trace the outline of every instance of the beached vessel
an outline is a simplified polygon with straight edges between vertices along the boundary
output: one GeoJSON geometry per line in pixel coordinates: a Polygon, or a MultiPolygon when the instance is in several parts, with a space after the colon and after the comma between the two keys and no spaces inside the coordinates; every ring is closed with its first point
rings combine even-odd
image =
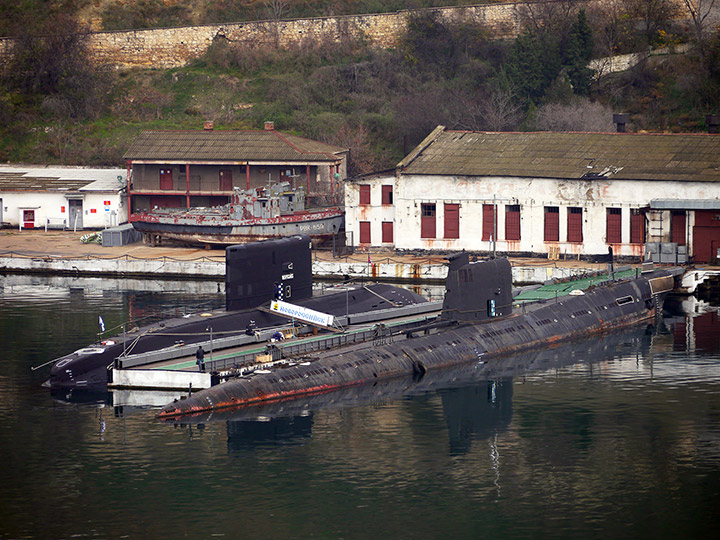
{"type": "Polygon", "coordinates": [[[245,190],[235,189],[229,204],[215,207],[169,208],[156,208],[145,211],[136,211],[130,217],[131,224],[143,234],[146,243],[155,243],[164,238],[193,243],[228,245],[301,234],[309,236],[316,245],[330,240],[344,228],[344,212],[340,207],[306,208],[305,191],[301,188],[291,189],[288,181],[267,187],[245,190]]]}
{"type": "Polygon", "coordinates": [[[378,338],[338,347],[328,340],[328,349],[286,358],[273,369],[265,369],[247,376],[232,379],[165,406],[160,413],[160,418],[171,418],[327,392],[337,389],[405,376],[423,377],[428,371],[476,362],[492,362],[494,357],[594,334],[599,334],[643,322],[653,324],[661,309],[664,297],[674,286],[673,274],[663,270],[640,272],[630,279],[612,280],[583,291],[579,290],[561,298],[531,302],[516,306],[512,296],[511,267],[507,258],[471,262],[467,253],[451,257],[442,312],[435,319],[414,328],[387,332],[378,330],[378,338]]]}

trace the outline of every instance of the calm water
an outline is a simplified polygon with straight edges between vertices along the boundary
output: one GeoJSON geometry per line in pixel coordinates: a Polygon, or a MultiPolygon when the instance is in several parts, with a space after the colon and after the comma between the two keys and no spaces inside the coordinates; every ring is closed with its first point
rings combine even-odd
{"type": "Polygon", "coordinates": [[[410,380],[216,418],[203,424],[177,425],[158,422],[154,410],[93,401],[80,403],[55,398],[41,385],[49,371],[30,368],[92,341],[101,315],[108,327],[144,317],[223,305],[223,297],[206,284],[47,279],[0,276],[0,339],[3,369],[0,373],[0,454],[3,472],[0,487],[0,538],[560,538],[716,538],[720,522],[720,330],[717,313],[667,319],[665,332],[651,335],[641,329],[497,362],[491,381],[466,368],[417,382],[410,380]]]}

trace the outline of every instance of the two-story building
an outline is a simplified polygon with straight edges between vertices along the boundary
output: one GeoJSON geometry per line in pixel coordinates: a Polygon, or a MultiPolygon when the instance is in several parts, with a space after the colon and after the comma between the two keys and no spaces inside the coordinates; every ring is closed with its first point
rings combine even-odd
{"type": "Polygon", "coordinates": [[[235,188],[247,190],[287,181],[294,187],[301,187],[305,190],[307,203],[321,205],[342,202],[340,180],[346,176],[348,150],[343,148],[275,131],[273,122],[267,122],[264,130],[215,130],[209,121],[203,130],[185,131],[143,131],[124,155],[131,180],[129,194],[131,212],[147,211],[156,208],[212,207],[227,204],[235,188]]]}
{"type": "Polygon", "coordinates": [[[608,254],[610,247],[616,256],[642,258],[649,244],[666,243],[680,254],[702,263],[718,259],[720,247],[720,135],[707,134],[591,133],[499,133],[452,131],[439,126],[393,169],[348,179],[345,192],[347,241],[360,248],[389,248],[407,250],[468,250],[551,257],[595,257],[608,254]]]}

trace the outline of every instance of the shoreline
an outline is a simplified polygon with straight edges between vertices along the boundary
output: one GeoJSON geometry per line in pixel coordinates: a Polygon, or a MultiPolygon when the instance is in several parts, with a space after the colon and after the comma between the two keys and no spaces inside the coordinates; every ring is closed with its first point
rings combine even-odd
{"type": "MultiPolygon", "coordinates": [[[[134,278],[144,279],[171,278],[177,280],[206,280],[222,282],[225,277],[225,250],[171,245],[151,246],[135,243],[122,246],[104,247],[98,244],[82,244],[79,238],[88,231],[6,230],[0,231],[0,273],[15,274],[134,278]]],[[[401,283],[444,284],[447,272],[444,256],[428,254],[420,256],[394,252],[357,252],[351,255],[334,258],[330,251],[313,251],[313,274],[316,279],[329,281],[355,279],[401,283]]],[[[551,261],[546,259],[511,258],[514,283],[523,285],[542,283],[551,279],[562,279],[606,269],[607,264],[570,260],[551,261]]]]}

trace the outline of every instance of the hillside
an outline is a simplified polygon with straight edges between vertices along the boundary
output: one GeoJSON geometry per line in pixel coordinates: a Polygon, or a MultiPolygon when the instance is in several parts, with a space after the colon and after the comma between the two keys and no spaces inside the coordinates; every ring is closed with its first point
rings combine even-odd
{"type": "MultiPolygon", "coordinates": [[[[142,129],[200,129],[204,120],[213,120],[217,129],[261,128],[264,120],[273,120],[278,129],[352,148],[351,173],[361,173],[393,165],[439,123],[455,129],[492,130],[612,130],[612,112],[629,112],[632,130],[705,131],[704,115],[720,112],[720,39],[715,29],[699,39],[668,15],[629,24],[626,14],[575,11],[542,13],[516,41],[490,41],[481,23],[443,23],[430,12],[410,12],[407,33],[396,50],[379,50],[349,36],[339,42],[307,42],[291,51],[239,43],[215,43],[203,58],[186,67],[167,70],[152,69],[121,71],[98,68],[88,61],[81,23],[67,12],[48,16],[54,29],[60,19],[68,32],[40,40],[26,37],[0,79],[0,161],[121,166],[123,153],[142,129]],[[587,68],[589,59],[665,45],[671,46],[683,41],[691,44],[688,54],[653,56],[625,72],[594,79],[587,68]]],[[[76,8],[87,8],[88,2],[75,0],[76,8]]],[[[94,2],[98,10],[109,2],[94,2]]],[[[50,28],[37,22],[39,30],[50,28]]],[[[248,6],[258,2],[236,2],[248,6]]],[[[629,10],[634,0],[626,0],[629,10]]]]}

